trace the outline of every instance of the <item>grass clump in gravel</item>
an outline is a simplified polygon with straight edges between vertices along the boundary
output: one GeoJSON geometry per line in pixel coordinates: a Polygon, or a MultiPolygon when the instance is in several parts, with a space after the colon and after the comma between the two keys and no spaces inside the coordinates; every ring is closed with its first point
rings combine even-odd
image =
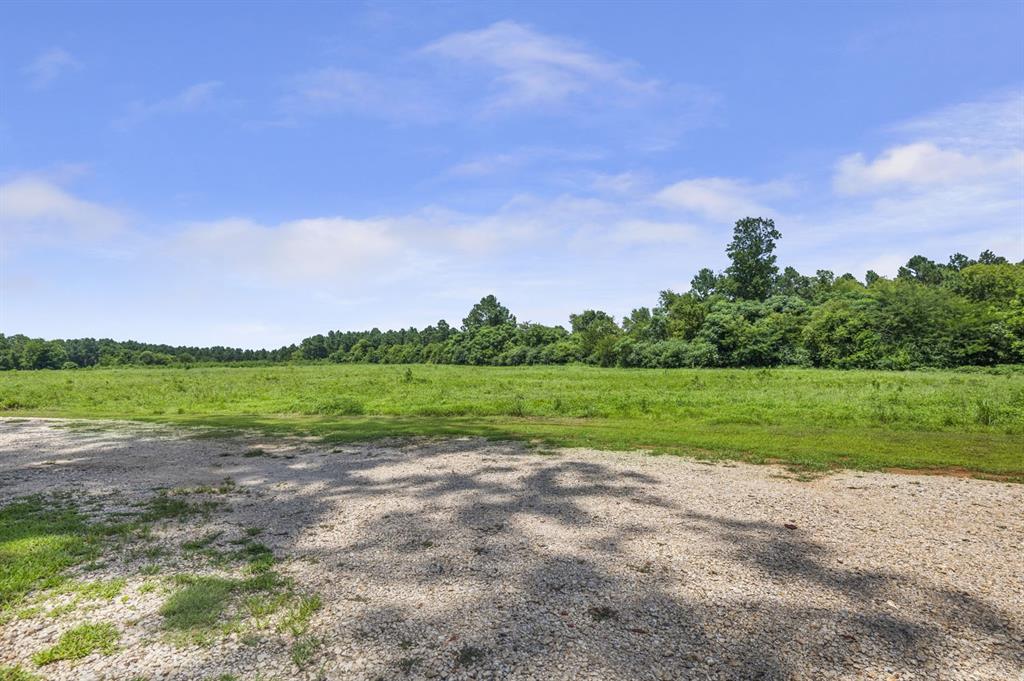
{"type": "Polygon", "coordinates": [[[274,619],[278,619],[277,629],[299,637],[307,632],[309,620],[321,604],[318,596],[300,596],[293,591],[292,582],[271,569],[274,559],[269,549],[261,544],[252,547],[247,554],[251,559],[243,568],[243,577],[179,575],[174,578],[177,588],[171,594],[160,610],[164,628],[179,642],[205,644],[212,642],[217,634],[249,628],[264,629],[272,625],[274,619]],[[283,609],[286,614],[281,618],[275,618],[283,609]]]}
{"type": "Polygon", "coordinates": [[[62,660],[71,660],[80,659],[98,651],[106,655],[110,654],[116,650],[120,634],[112,624],[106,623],[85,623],[63,633],[55,646],[36,653],[32,657],[33,662],[39,666],[44,666],[62,660]]]}
{"type": "Polygon", "coordinates": [[[170,496],[210,494],[228,494],[237,491],[237,484],[231,477],[225,477],[222,482],[217,485],[205,485],[193,487],[186,487],[174,488],[166,491],[165,493],[170,496]]]}
{"type": "Polygon", "coordinates": [[[103,533],[72,505],[56,500],[45,500],[40,497],[33,497],[9,504],[0,510],[0,615],[22,601],[32,590],[54,588],[64,584],[66,569],[96,558],[99,554],[103,533]]]}
{"type": "Polygon", "coordinates": [[[41,677],[37,675],[27,671],[19,665],[10,666],[6,665],[0,665],[0,681],[41,681],[41,677]]]}
{"type": "Polygon", "coordinates": [[[145,509],[139,518],[141,522],[148,523],[164,520],[174,520],[179,521],[186,520],[197,515],[207,516],[222,505],[218,502],[207,500],[196,502],[192,502],[166,491],[162,491],[145,504],[145,509]]]}
{"type": "Polygon", "coordinates": [[[108,580],[78,581],[68,583],[61,591],[75,594],[78,599],[89,600],[111,600],[120,595],[126,584],[126,579],[122,577],[108,580]]]}
{"type": "Polygon", "coordinates": [[[214,542],[224,533],[220,531],[214,531],[205,534],[197,538],[183,542],[181,545],[182,550],[186,552],[200,552],[205,549],[209,549],[214,542]]]}
{"type": "Polygon", "coordinates": [[[322,641],[314,637],[305,636],[296,640],[291,646],[290,655],[292,661],[299,669],[303,669],[310,663],[322,646],[322,641]]]}
{"type": "Polygon", "coordinates": [[[317,594],[300,598],[298,602],[288,611],[278,628],[282,631],[286,631],[297,638],[303,635],[308,631],[310,621],[313,615],[322,608],[322,600],[317,594]]]}
{"type": "Polygon", "coordinates": [[[218,577],[203,577],[179,576],[175,579],[182,587],[172,594],[161,608],[160,613],[164,620],[163,625],[166,629],[178,631],[192,631],[211,627],[218,622],[230,602],[236,587],[236,581],[218,577]]]}
{"type": "Polygon", "coordinates": [[[0,665],[0,681],[42,681],[41,677],[36,675],[31,672],[27,672],[22,666],[18,665],[11,667],[7,665],[0,665]]]}

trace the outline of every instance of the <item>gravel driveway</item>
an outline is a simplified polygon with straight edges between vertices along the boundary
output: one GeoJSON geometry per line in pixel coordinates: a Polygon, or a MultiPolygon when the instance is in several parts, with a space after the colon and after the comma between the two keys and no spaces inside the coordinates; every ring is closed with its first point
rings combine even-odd
{"type": "Polygon", "coordinates": [[[114,562],[99,576],[126,575],[130,586],[122,599],[62,616],[9,620],[0,634],[0,665],[18,663],[31,670],[30,656],[79,621],[111,621],[123,632],[119,651],[34,670],[45,678],[88,679],[300,678],[357,679],[446,678],[537,679],[1024,679],[1024,485],[948,477],[846,472],[806,481],[773,466],[701,463],[674,457],[578,450],[544,451],[475,439],[393,441],[337,447],[299,439],[198,438],[168,429],[124,424],[91,428],[59,421],[0,419],[0,505],[29,494],[69,491],[112,509],[152,496],[154,488],[216,484],[229,477],[238,485],[220,512],[178,532],[193,536],[215,529],[263,528],[263,539],[280,559],[280,571],[323,601],[310,626],[321,645],[303,670],[290,659],[287,637],[268,634],[256,645],[233,634],[206,646],[175,646],[160,635],[161,593],[133,588],[145,581],[131,561],[114,562]]]}

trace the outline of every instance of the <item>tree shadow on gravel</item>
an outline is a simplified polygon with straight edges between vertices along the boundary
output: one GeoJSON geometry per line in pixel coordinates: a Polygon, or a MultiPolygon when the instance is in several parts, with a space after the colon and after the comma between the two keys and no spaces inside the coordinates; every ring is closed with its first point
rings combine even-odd
{"type": "Polygon", "coordinates": [[[441,676],[470,672],[458,658],[465,645],[488,652],[477,663],[482,670],[490,660],[499,674],[591,671],[603,678],[682,678],[709,673],[729,678],[802,679],[826,670],[857,674],[865,665],[917,674],[925,670],[942,671],[958,652],[950,637],[968,631],[971,639],[992,639],[992,651],[1011,667],[1024,663],[1024,656],[1011,642],[1019,636],[1008,614],[969,594],[917,583],[899,573],[849,569],[839,566],[828,548],[778,525],[679,508],[658,493],[659,479],[636,472],[622,473],[602,464],[502,452],[498,464],[487,453],[493,446],[478,441],[466,444],[466,455],[475,457],[469,470],[431,463],[452,450],[414,455],[424,472],[387,475],[387,466],[408,461],[409,454],[350,460],[323,494],[343,505],[395,495],[415,501],[412,509],[363,517],[354,542],[328,549],[322,556],[332,584],[372,584],[370,599],[355,616],[363,647],[381,659],[395,658],[395,641],[412,641],[418,656],[435,658],[441,676]],[[656,542],[660,531],[672,528],[687,532],[695,542],[714,543],[721,558],[736,569],[755,572],[758,588],[689,589],[686,575],[634,562],[630,548],[638,542],[656,542]],[[807,602],[786,593],[795,584],[822,595],[807,602]],[[609,516],[608,506],[625,505],[629,510],[609,516]],[[420,591],[422,599],[406,599],[403,594],[420,591]]]}
{"type": "MultiPolygon", "coordinates": [[[[170,471],[169,457],[138,442],[131,467],[147,473],[197,481],[230,476],[252,494],[234,503],[231,517],[240,524],[262,523],[267,541],[279,556],[313,567],[300,576],[325,599],[316,632],[326,641],[316,661],[331,678],[439,678],[584,676],[606,679],[711,678],[744,679],[819,678],[826,673],[857,677],[865,667],[927,677],[955,669],[962,638],[985,641],[1000,670],[1024,667],[1024,655],[1014,642],[1022,636],[1009,614],[977,597],[916,581],[907,574],[846,568],[829,549],[806,535],[771,523],[729,517],[728,509],[682,508],[665,494],[665,483],[657,477],[603,464],[535,454],[518,446],[475,440],[388,442],[365,447],[297,448],[293,460],[278,456],[245,458],[236,442],[171,443],[194,456],[194,469],[170,471]]],[[[107,462],[67,479],[88,492],[90,485],[109,483],[107,462]]],[[[87,456],[100,460],[123,454],[122,441],[95,438],[87,456]]],[[[2,472],[19,480],[44,474],[25,462],[2,472]]],[[[178,677],[193,678],[209,671],[184,662],[178,677]]]]}

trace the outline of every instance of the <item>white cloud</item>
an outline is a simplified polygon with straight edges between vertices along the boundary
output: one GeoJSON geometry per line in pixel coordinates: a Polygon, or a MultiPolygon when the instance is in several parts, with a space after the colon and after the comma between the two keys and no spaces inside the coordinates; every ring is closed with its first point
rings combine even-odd
{"type": "Polygon", "coordinates": [[[209,107],[216,99],[216,94],[223,84],[219,81],[206,81],[189,86],[180,92],[168,98],[152,102],[136,101],[131,104],[127,113],[114,123],[119,127],[129,127],[140,123],[152,117],[167,114],[176,114],[193,113],[209,107]]]}
{"type": "Polygon", "coordinates": [[[862,152],[841,158],[836,166],[832,185],[838,195],[827,209],[807,221],[803,233],[809,239],[825,243],[848,242],[857,250],[874,249],[875,257],[890,258],[893,248],[906,255],[917,253],[943,258],[954,250],[974,254],[986,248],[1003,249],[1003,255],[1015,260],[1024,259],[1024,94],[1015,91],[978,101],[952,106],[891,128],[896,134],[917,138],[888,148],[871,161],[862,152]]]}
{"type": "Polygon", "coordinates": [[[802,267],[825,267],[862,274],[865,263],[885,274],[917,252],[940,260],[957,251],[974,255],[989,247],[1014,260],[1024,259],[1024,120],[1020,116],[1021,96],[1005,95],[991,99],[954,106],[891,129],[905,137],[873,158],[857,152],[837,160],[830,179],[833,193],[814,194],[785,180],[758,184],[739,178],[693,178],[668,186],[655,195],[662,203],[700,218],[704,231],[746,215],[773,216],[786,238],[780,243],[780,258],[802,267]],[[934,135],[907,140],[906,135],[934,135]]]}
{"type": "Polygon", "coordinates": [[[573,41],[543,34],[523,25],[510,21],[501,21],[479,30],[450,34],[424,47],[422,54],[448,58],[489,70],[495,74],[490,84],[492,93],[487,103],[487,109],[496,110],[562,103],[573,97],[589,93],[599,88],[613,88],[639,94],[651,94],[659,87],[654,81],[640,81],[630,76],[626,65],[603,58],[573,41]]]}
{"type": "Polygon", "coordinates": [[[968,154],[957,151],[941,149],[932,142],[925,141],[889,148],[873,161],[867,162],[863,154],[858,153],[842,158],[837,165],[833,186],[839,194],[855,195],[902,187],[919,188],[934,185],[944,185],[987,177],[994,178],[1003,173],[1020,173],[1024,168],[1024,151],[1004,151],[1002,155],[986,157],[968,154]]]}
{"type": "Polygon", "coordinates": [[[650,215],[650,206],[631,202],[614,202],[569,195],[547,199],[519,195],[491,212],[465,213],[434,205],[411,213],[359,220],[339,216],[302,219],[269,226],[241,218],[188,224],[173,237],[171,251],[194,268],[221,276],[232,276],[244,284],[293,288],[316,282],[321,291],[344,291],[346,296],[374,290],[374,286],[392,282],[430,280],[435,285],[470,272],[483,277],[495,267],[533,260],[542,252],[546,261],[577,252],[610,253],[620,248],[694,243],[702,235],[700,226],[650,215]]]}
{"type": "Polygon", "coordinates": [[[57,47],[47,50],[35,58],[24,70],[30,81],[30,85],[35,89],[44,89],[53,83],[58,77],[67,72],[81,69],[82,65],[77,59],[64,49],[57,47]]]}
{"type": "Polygon", "coordinates": [[[58,186],[43,179],[32,177],[22,177],[0,186],[0,230],[5,238],[17,242],[35,241],[54,242],[70,239],[96,241],[108,238],[124,230],[128,224],[126,216],[118,211],[102,205],[76,198],[58,186]]]}
{"type": "Polygon", "coordinates": [[[656,194],[656,198],[669,205],[695,213],[711,220],[729,222],[747,216],[769,217],[773,213],[772,209],[765,205],[763,201],[787,197],[793,195],[793,188],[786,181],[778,181],[761,184],[756,184],[733,178],[710,177],[685,180],[666,187],[656,194]]]}
{"type": "Polygon", "coordinates": [[[213,222],[192,224],[176,237],[177,251],[188,258],[227,272],[233,272],[252,282],[292,283],[321,280],[349,280],[379,266],[387,260],[400,255],[403,245],[395,233],[393,222],[387,220],[361,221],[335,217],[297,220],[270,227],[244,219],[229,219],[213,222]]]}

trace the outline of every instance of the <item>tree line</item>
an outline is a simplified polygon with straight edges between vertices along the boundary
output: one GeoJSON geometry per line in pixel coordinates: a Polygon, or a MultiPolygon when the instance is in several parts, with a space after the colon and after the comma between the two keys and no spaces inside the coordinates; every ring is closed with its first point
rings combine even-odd
{"type": "Polygon", "coordinates": [[[219,347],[183,347],[101,339],[46,340],[0,334],[0,369],[64,369],[95,366],[225,364],[306,361],[349,363],[503,365],[587,363],[602,366],[639,367],[760,367],[788,365],[839,368],[905,369],[1024,363],[1024,263],[1011,263],[987,250],[974,259],[958,253],[942,264],[917,254],[890,279],[868,270],[863,281],[848,273],[838,276],[824,269],[807,276],[788,266],[780,272],[774,251],[781,235],[771,219],[747,218],[737,221],[726,251],[731,264],[722,272],[701,268],[685,293],[663,290],[655,307],[638,307],[619,322],[599,309],[570,315],[569,328],[519,321],[492,294],[480,300],[456,329],[444,320],[422,329],[330,331],[272,351],[219,347]]]}

